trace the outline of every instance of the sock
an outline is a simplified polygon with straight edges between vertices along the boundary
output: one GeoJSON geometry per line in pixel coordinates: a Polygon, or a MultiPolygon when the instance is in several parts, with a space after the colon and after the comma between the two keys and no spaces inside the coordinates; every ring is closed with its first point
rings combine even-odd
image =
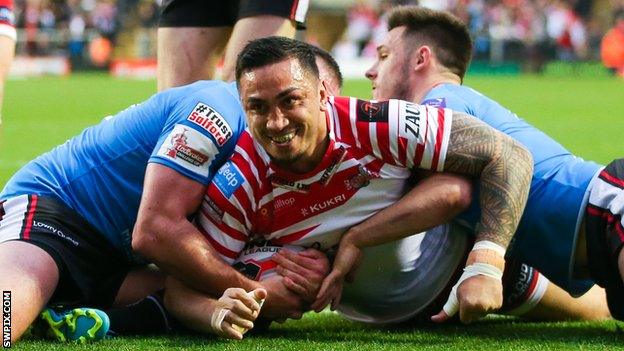
{"type": "Polygon", "coordinates": [[[165,334],[172,332],[172,321],[164,306],[163,299],[164,291],[159,291],[133,304],[124,307],[107,310],[105,311],[108,315],[110,319],[110,328],[109,333],[112,335],[142,335],[165,334]]]}

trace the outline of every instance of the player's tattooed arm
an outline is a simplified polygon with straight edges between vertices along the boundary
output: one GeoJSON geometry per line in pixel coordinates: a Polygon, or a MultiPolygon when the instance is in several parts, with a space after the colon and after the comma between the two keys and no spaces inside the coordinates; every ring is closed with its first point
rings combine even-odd
{"type": "Polygon", "coordinates": [[[460,113],[454,112],[450,138],[444,170],[457,173],[480,178],[480,203],[482,218],[476,229],[476,241],[487,240],[497,243],[503,247],[507,247],[518,225],[526,203],[533,170],[533,161],[530,153],[520,144],[506,135],[492,128],[476,118],[460,113]]]}

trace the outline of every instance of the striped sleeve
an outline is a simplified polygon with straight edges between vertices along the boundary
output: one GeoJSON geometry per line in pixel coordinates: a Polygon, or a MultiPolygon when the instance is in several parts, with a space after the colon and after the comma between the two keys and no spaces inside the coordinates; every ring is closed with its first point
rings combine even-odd
{"type": "Polygon", "coordinates": [[[345,97],[335,97],[330,102],[329,110],[332,117],[332,126],[337,139],[354,147],[362,149],[387,163],[408,168],[420,168],[437,171],[443,171],[450,135],[450,128],[452,121],[452,111],[419,105],[400,100],[376,101],[368,101],[345,97]]]}

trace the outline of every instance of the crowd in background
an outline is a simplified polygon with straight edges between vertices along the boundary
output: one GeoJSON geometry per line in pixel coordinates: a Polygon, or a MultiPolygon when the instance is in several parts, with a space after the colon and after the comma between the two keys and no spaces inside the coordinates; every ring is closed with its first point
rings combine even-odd
{"type": "MultiPolygon", "coordinates": [[[[599,3],[608,7],[608,20],[597,16],[595,0],[378,0],[358,0],[346,11],[347,25],[342,37],[333,48],[333,53],[340,59],[345,59],[374,56],[376,47],[385,30],[384,14],[389,7],[398,4],[416,4],[440,10],[449,10],[467,23],[474,39],[474,59],[492,62],[522,62],[532,70],[537,70],[546,61],[554,59],[566,61],[600,60],[600,43],[612,20],[624,11],[624,0],[606,0],[599,3]]],[[[15,0],[17,25],[22,37],[18,43],[18,55],[36,55],[67,54],[75,64],[80,62],[89,49],[87,45],[95,39],[104,40],[103,44],[113,46],[123,29],[132,28],[136,38],[135,55],[139,57],[155,56],[153,28],[157,25],[158,13],[158,0],[15,0]]]]}
{"type": "Polygon", "coordinates": [[[422,6],[440,10],[448,10],[468,24],[474,41],[474,59],[493,62],[522,61],[537,68],[545,61],[554,59],[566,61],[585,60],[600,60],[600,40],[617,15],[624,13],[624,0],[612,0],[608,2],[608,19],[606,24],[596,13],[591,0],[446,0],[421,0],[419,1],[383,1],[377,4],[369,1],[360,1],[347,12],[348,26],[342,39],[333,50],[338,57],[346,58],[374,56],[378,38],[382,37],[386,26],[384,14],[388,6],[398,3],[417,3],[422,6]]]}

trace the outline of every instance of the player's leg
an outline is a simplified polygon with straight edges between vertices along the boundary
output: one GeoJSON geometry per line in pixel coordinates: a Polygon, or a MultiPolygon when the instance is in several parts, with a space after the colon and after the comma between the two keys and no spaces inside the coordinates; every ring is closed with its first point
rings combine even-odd
{"type": "Polygon", "coordinates": [[[122,284],[113,303],[112,307],[120,307],[132,304],[160,290],[164,289],[165,274],[155,266],[151,265],[146,265],[148,266],[139,267],[129,272],[122,284]]]}
{"type": "Polygon", "coordinates": [[[166,28],[160,27],[158,31],[157,60],[157,79],[159,91],[172,87],[188,84],[198,80],[213,79],[215,68],[224,48],[231,31],[231,27],[197,28],[166,28]]]}
{"type": "Polygon", "coordinates": [[[177,0],[165,0],[162,5],[159,26],[157,34],[157,78],[159,91],[168,88],[187,84],[199,80],[213,78],[216,65],[222,55],[232,29],[234,22],[235,11],[237,11],[237,1],[177,0]]]}
{"type": "Polygon", "coordinates": [[[10,298],[5,294],[10,293],[11,313],[11,340],[14,342],[21,337],[31,323],[35,320],[54,292],[59,279],[59,273],[56,263],[48,253],[39,247],[24,241],[8,241],[0,244],[0,290],[3,294],[3,298],[10,298]]]}
{"type": "Polygon", "coordinates": [[[504,303],[500,313],[504,314],[520,316],[531,319],[555,321],[562,320],[602,320],[610,318],[610,314],[606,302],[604,290],[596,286],[580,297],[575,298],[561,288],[551,282],[534,268],[510,259],[506,265],[503,280],[503,287],[504,303]]]}
{"type": "Polygon", "coordinates": [[[522,316],[530,319],[554,321],[563,320],[604,320],[612,318],[607,305],[605,291],[597,285],[593,286],[590,290],[580,297],[575,298],[553,283],[549,283],[547,289],[539,302],[522,316]]]}
{"type": "Polygon", "coordinates": [[[276,16],[268,15],[257,16],[244,18],[237,21],[226,49],[223,68],[221,74],[221,78],[226,81],[233,81],[235,78],[235,72],[236,58],[244,46],[250,41],[259,38],[275,35],[290,37],[294,37],[296,29],[294,24],[291,20],[276,16]]]}
{"type": "Polygon", "coordinates": [[[284,36],[293,38],[296,32],[297,27],[302,27],[308,8],[309,2],[302,0],[258,0],[254,1],[240,1],[240,7],[237,21],[226,49],[223,68],[221,76],[223,80],[230,81],[234,80],[236,59],[239,53],[249,40],[270,36],[284,36]]]}

